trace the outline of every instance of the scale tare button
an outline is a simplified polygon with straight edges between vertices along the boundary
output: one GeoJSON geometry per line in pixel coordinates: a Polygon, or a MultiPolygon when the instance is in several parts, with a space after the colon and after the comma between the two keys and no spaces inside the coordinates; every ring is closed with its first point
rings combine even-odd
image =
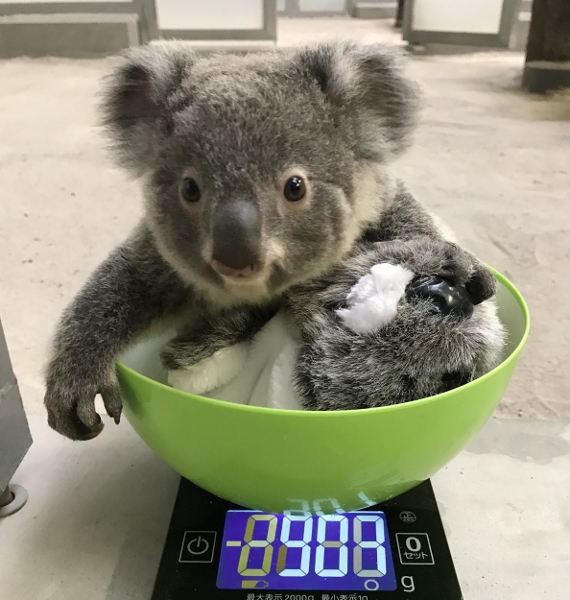
{"type": "Polygon", "coordinates": [[[216,536],[216,531],[185,531],[179,558],[179,563],[213,563],[216,536]]]}
{"type": "Polygon", "coordinates": [[[434,565],[435,562],[428,534],[424,533],[397,533],[396,536],[400,561],[401,565],[434,565]]]}

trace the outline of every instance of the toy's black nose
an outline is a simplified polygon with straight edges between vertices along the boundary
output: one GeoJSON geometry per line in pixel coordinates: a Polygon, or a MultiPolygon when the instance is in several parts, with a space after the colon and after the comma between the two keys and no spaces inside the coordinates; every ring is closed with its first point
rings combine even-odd
{"type": "Polygon", "coordinates": [[[449,280],[440,277],[423,275],[415,277],[408,285],[406,289],[406,297],[409,302],[419,299],[429,300],[433,307],[434,312],[444,315],[452,315],[464,318],[469,318],[473,313],[473,304],[467,292],[464,287],[449,280]]]}

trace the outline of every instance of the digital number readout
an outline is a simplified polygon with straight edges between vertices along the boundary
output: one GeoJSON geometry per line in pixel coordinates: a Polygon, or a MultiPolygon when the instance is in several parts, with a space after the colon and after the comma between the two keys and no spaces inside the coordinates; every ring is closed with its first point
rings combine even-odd
{"type": "Polygon", "coordinates": [[[315,590],[390,591],[397,589],[392,555],[388,537],[386,519],[384,512],[356,512],[323,516],[305,515],[280,515],[250,511],[229,511],[226,517],[217,585],[221,589],[315,590]]]}

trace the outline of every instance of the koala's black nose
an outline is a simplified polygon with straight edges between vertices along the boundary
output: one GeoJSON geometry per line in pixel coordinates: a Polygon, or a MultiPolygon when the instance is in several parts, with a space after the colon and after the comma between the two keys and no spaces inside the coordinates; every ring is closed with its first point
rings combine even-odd
{"type": "Polygon", "coordinates": [[[212,229],[213,243],[213,267],[224,275],[233,276],[248,276],[254,274],[258,269],[260,264],[261,244],[261,215],[259,209],[254,203],[245,201],[236,201],[236,202],[219,205],[215,210],[212,229]]]}

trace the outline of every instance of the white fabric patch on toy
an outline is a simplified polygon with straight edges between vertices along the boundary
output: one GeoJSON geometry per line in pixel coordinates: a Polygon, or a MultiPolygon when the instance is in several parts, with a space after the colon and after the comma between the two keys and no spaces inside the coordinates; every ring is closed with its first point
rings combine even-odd
{"type": "MultiPolygon", "coordinates": [[[[208,358],[188,368],[168,372],[169,383],[175,388],[216,399],[242,404],[282,409],[301,410],[301,403],[293,385],[294,370],[299,348],[298,333],[285,314],[280,312],[264,326],[251,342],[231,346],[218,351],[208,358]]],[[[375,266],[353,286],[347,298],[349,307],[336,312],[347,326],[360,334],[378,329],[393,319],[396,315],[398,302],[404,294],[405,288],[414,275],[407,269],[386,263],[375,266]]]]}
{"type": "Polygon", "coordinates": [[[365,333],[380,329],[396,317],[398,303],[403,296],[407,285],[413,278],[414,274],[406,268],[388,263],[382,263],[372,267],[369,273],[361,278],[352,288],[347,298],[348,308],[336,310],[336,313],[347,327],[358,333],[365,333]]]}

